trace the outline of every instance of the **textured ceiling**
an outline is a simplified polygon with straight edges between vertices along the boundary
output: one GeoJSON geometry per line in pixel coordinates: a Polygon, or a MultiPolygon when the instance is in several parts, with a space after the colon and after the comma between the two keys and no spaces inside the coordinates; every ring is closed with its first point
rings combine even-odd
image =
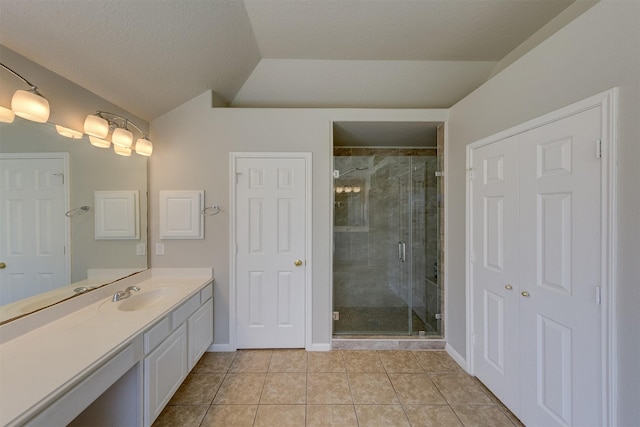
{"type": "Polygon", "coordinates": [[[187,1],[170,0],[0,0],[0,43],[146,120],[151,120],[211,88],[234,106],[328,107],[449,107],[485,81],[498,61],[569,6],[574,0],[194,0],[187,1]]]}

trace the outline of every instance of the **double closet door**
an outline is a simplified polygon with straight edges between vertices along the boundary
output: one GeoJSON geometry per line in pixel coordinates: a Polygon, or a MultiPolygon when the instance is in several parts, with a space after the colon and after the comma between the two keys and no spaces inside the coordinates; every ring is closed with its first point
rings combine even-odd
{"type": "Polygon", "coordinates": [[[484,383],[528,426],[598,426],[602,419],[602,370],[600,289],[602,277],[602,215],[601,160],[598,150],[602,134],[601,107],[590,109],[482,147],[472,150],[471,213],[471,268],[473,316],[472,338],[474,373],[484,383]]]}

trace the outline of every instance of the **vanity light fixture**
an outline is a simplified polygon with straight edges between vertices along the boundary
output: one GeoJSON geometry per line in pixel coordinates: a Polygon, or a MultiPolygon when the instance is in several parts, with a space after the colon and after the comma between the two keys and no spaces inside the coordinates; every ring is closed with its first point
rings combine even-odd
{"type": "Polygon", "coordinates": [[[0,66],[21,80],[31,88],[28,90],[17,90],[12,97],[11,108],[13,112],[20,117],[36,122],[43,123],[48,120],[50,113],[50,109],[49,102],[39,93],[38,88],[12,69],[1,63],[0,66]]]}
{"type": "Polygon", "coordinates": [[[128,119],[117,114],[107,112],[98,110],[95,114],[86,117],[84,125],[84,130],[86,134],[90,135],[90,140],[93,145],[106,148],[112,143],[114,144],[114,151],[118,154],[127,156],[131,154],[132,147],[139,155],[150,156],[153,150],[152,144],[145,133],[134,123],[128,119]],[[136,142],[134,147],[133,143],[133,133],[129,129],[129,125],[142,135],[136,142]],[[107,139],[110,130],[112,130],[110,143],[107,139]],[[103,142],[93,143],[96,138],[103,142]]]}

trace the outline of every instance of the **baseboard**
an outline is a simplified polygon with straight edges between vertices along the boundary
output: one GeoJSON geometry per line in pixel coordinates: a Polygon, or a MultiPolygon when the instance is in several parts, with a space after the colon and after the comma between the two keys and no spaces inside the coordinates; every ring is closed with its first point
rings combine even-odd
{"type": "Polygon", "coordinates": [[[455,362],[459,364],[468,374],[470,370],[467,362],[465,358],[463,357],[456,351],[447,343],[445,347],[446,352],[453,358],[455,362]]]}
{"type": "Polygon", "coordinates": [[[305,349],[308,351],[331,351],[332,347],[330,343],[313,343],[308,347],[305,349]]]}
{"type": "Polygon", "coordinates": [[[232,352],[236,351],[236,348],[235,348],[229,344],[213,344],[206,350],[209,352],[232,352]]]}

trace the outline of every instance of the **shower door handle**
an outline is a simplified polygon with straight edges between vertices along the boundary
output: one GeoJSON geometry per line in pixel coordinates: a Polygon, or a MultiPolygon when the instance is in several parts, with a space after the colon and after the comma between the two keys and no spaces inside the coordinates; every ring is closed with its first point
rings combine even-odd
{"type": "Polygon", "coordinates": [[[402,262],[406,262],[406,245],[404,242],[400,241],[398,244],[398,259],[402,261],[402,262]]]}
{"type": "Polygon", "coordinates": [[[398,244],[398,259],[401,260],[403,259],[403,251],[402,247],[403,245],[402,241],[399,241],[398,244]]]}

